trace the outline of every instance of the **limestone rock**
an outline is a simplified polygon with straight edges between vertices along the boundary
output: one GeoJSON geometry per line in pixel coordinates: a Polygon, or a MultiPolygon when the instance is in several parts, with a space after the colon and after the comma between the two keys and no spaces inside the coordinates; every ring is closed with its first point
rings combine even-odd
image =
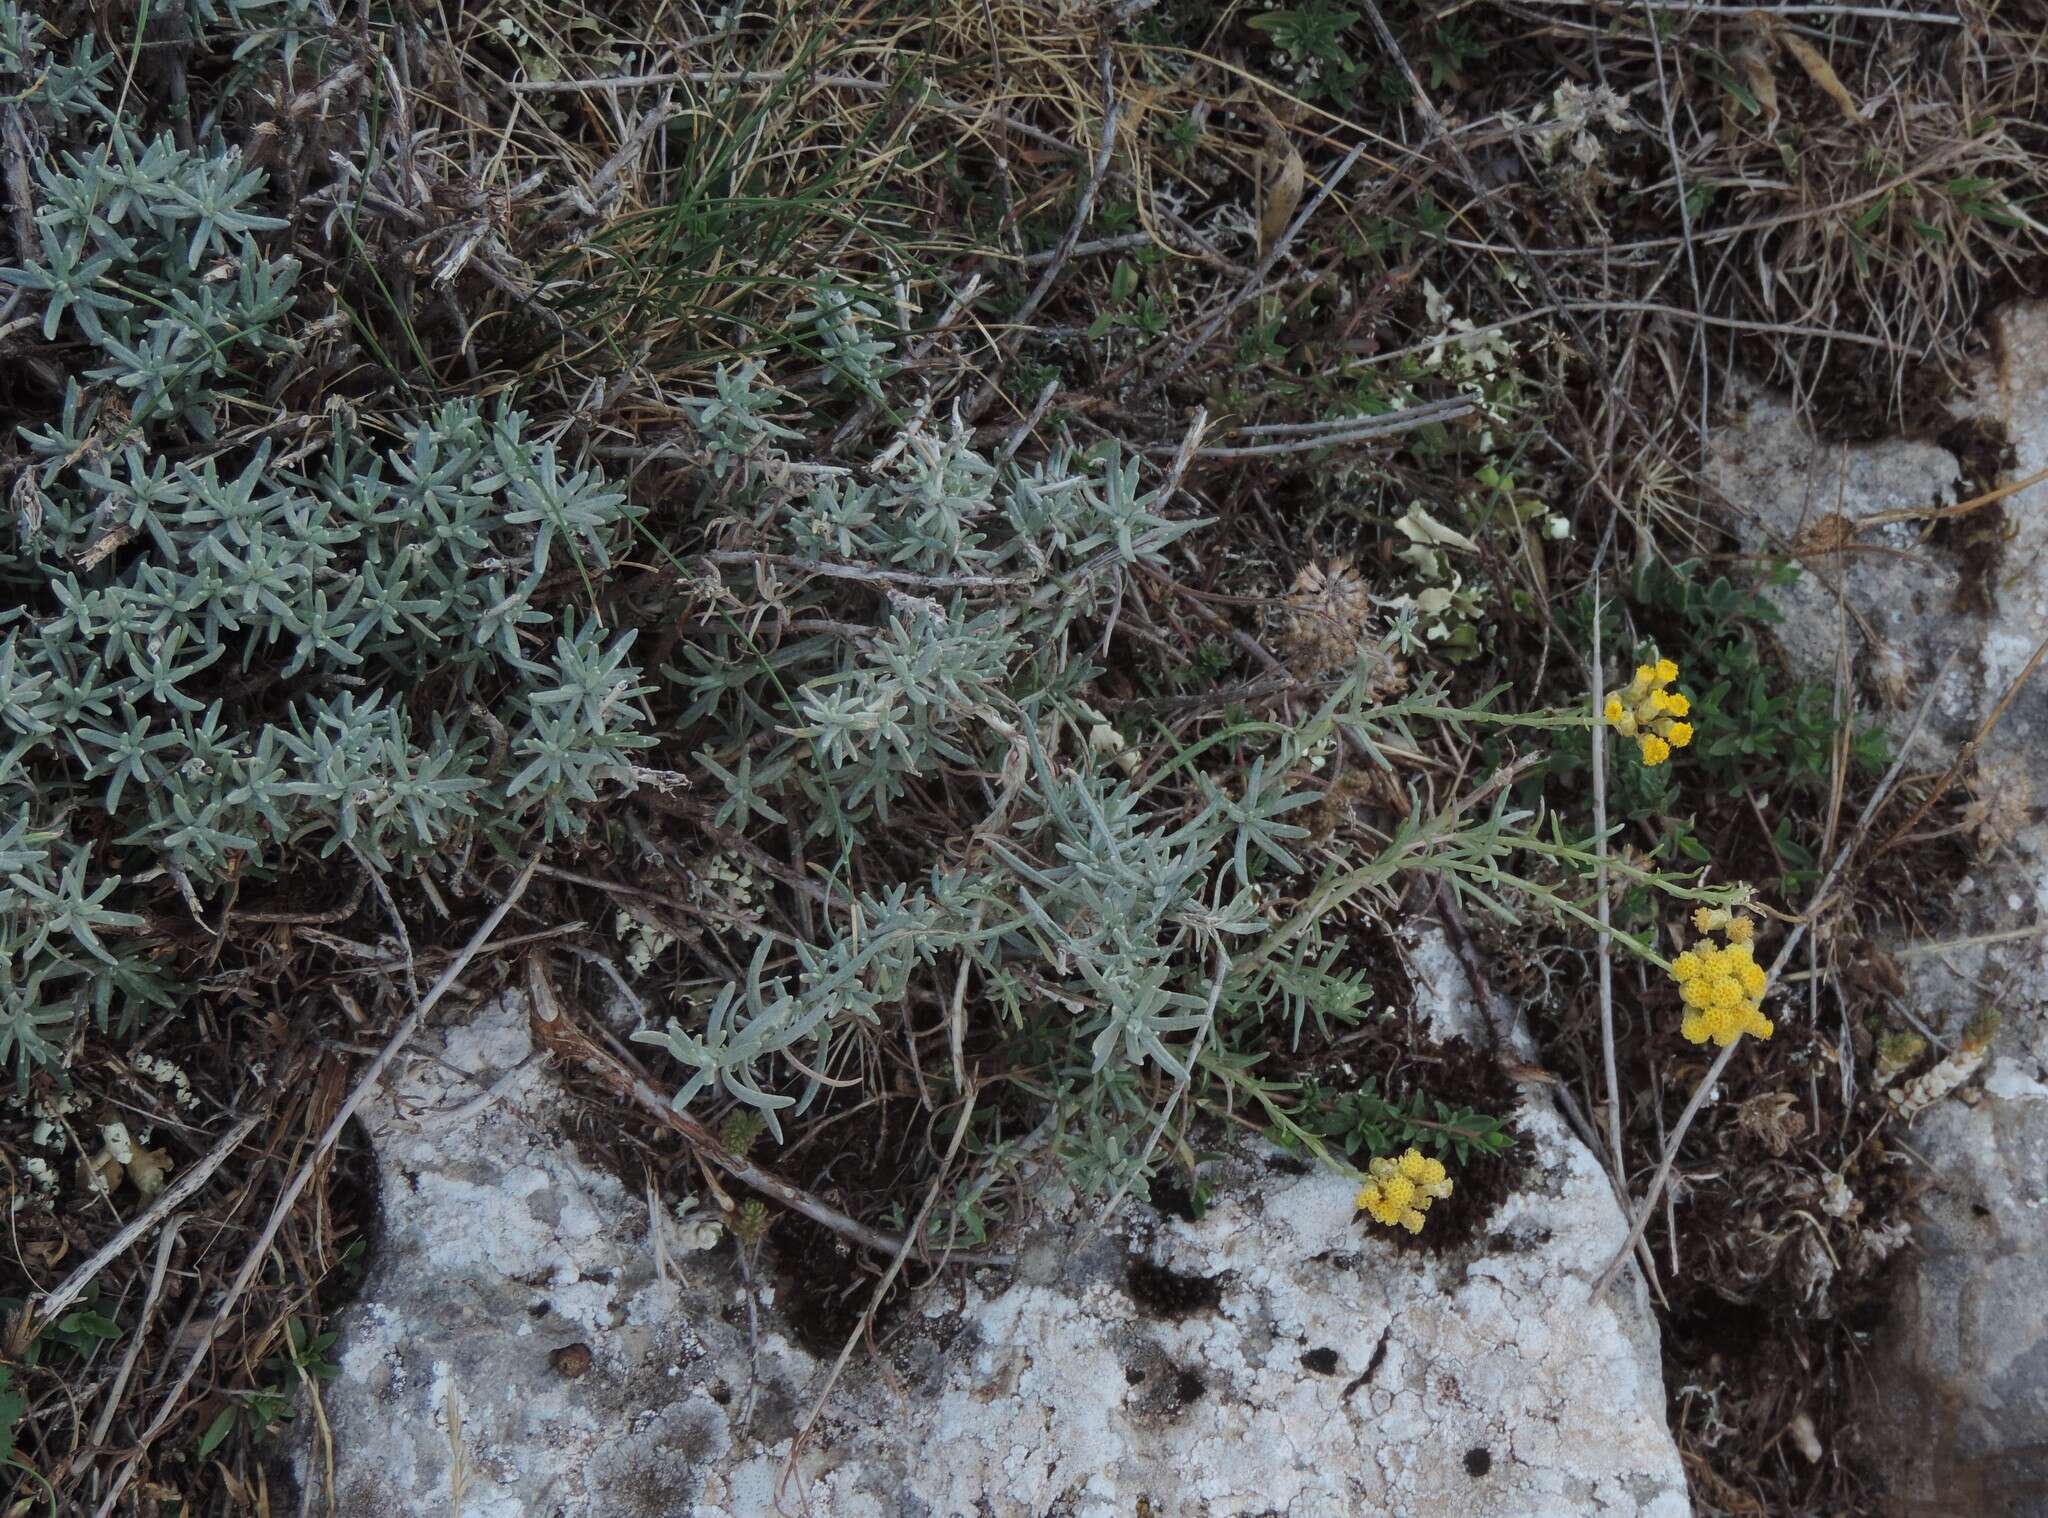
{"type": "MultiPolygon", "coordinates": [[[[1930,732],[1946,756],[1987,718],[2048,635],[2048,479],[1961,516],[1939,517],[1940,508],[1958,505],[1966,460],[1933,439],[1847,444],[1817,438],[1782,399],[1757,394],[1737,421],[1712,437],[1706,473],[1754,549],[1795,556],[1806,571],[1799,583],[1776,597],[1789,615],[1781,636],[1793,661],[1819,679],[1833,678],[1839,647],[1863,696],[1910,707],[1951,652],[1958,656],[1935,696],[1930,732]]],[[[1993,355],[1974,374],[1975,389],[1955,404],[1959,423],[1942,437],[1964,452],[1972,472],[1995,471],[2000,437],[2014,450],[2001,481],[2014,483],[2048,467],[2048,302],[2029,302],[2006,309],[1995,321],[1993,355]]],[[[1994,751],[2016,756],[2048,800],[2048,678],[2025,681],[1998,727],[1994,751]]]]}
{"type": "Polygon", "coordinates": [[[2007,1069],[1995,1071],[1978,1101],[1950,1101],[1926,1114],[1910,1141],[1936,1161],[1938,1176],[1925,1194],[1915,1230],[1916,1258],[1902,1281],[1883,1353],[1904,1394],[1894,1394],[1895,1497],[1990,1515],[2039,1513],[2048,1494],[2048,1292],[2048,1089],[2007,1069]]]}
{"type": "MultiPolygon", "coordinates": [[[[1917,758],[1940,772],[2018,683],[2012,701],[1978,754],[1970,805],[1982,863],[1941,900],[1945,941],[1883,945],[1903,972],[1903,1006],[1951,1052],[1968,1024],[1987,1010],[2004,1018],[1981,1077],[1918,1118],[1906,1132],[1919,1196],[1912,1247],[1896,1276],[1895,1312],[1876,1337],[1879,1446],[1889,1453],[1896,1499],[1942,1503],[1942,1511],[2032,1514],[2048,1504],[2048,1107],[2043,910],[2048,907],[2048,829],[2038,819],[2048,796],[2048,672],[2022,678],[2048,634],[2048,480],[1936,526],[1928,515],[1857,528],[1859,521],[1955,503],[1964,461],[1932,440],[1843,446],[1816,440],[1782,404],[1764,398],[1714,441],[1709,473],[1748,526],[1754,547],[1797,545],[1809,574],[1782,601],[1789,614],[1783,640],[1791,657],[1815,677],[1830,678],[1844,648],[1868,707],[1893,672],[1904,677],[1901,705],[1913,704],[1952,652],[1917,758]]],[[[2005,309],[1958,414],[1991,426],[2013,450],[2002,479],[2016,483],[2048,467],[2048,302],[2005,309]]],[[[1987,468],[1986,434],[1964,424],[1944,436],[1975,451],[1973,472],[1987,468]]]]}
{"type": "MultiPolygon", "coordinates": [[[[760,1301],[756,1350],[732,1247],[682,1251],[670,1212],[585,1163],[562,1131],[563,1105],[552,1074],[532,1055],[523,1006],[505,999],[445,1034],[446,1047],[410,1061],[368,1117],[382,1180],[382,1232],[364,1293],[343,1324],[339,1375],[325,1392],[338,1512],[392,1518],[758,1518],[779,1510],[842,1518],[1009,1518],[1183,1515],[1682,1518],[1691,1510],[1666,1418],[1654,1323],[1627,1279],[1595,1305],[1587,1287],[1623,1238],[1622,1217],[1594,1160],[1544,1109],[1519,1113],[1531,1156],[1520,1185],[1466,1246],[1431,1257],[1353,1221],[1350,1184],[1273,1153],[1244,1155],[1201,1222],[1179,1222],[1134,1205],[1108,1230],[1056,1198],[1021,1241],[1015,1269],[949,1272],[885,1325],[882,1365],[857,1355],[819,1423],[791,1458],[824,1376],[768,1299],[760,1301]]],[[[300,1472],[319,1486],[325,1454],[309,1447],[300,1472]]]]}

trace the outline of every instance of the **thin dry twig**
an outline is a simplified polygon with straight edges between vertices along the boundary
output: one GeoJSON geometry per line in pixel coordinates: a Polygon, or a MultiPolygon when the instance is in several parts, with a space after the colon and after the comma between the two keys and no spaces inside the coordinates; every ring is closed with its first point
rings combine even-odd
{"type": "Polygon", "coordinates": [[[1210,461],[1235,461],[1349,446],[1400,435],[1428,425],[1452,421],[1473,413],[1477,402],[1462,396],[1434,401],[1378,416],[1346,419],[1351,425],[1345,430],[1331,429],[1282,441],[1249,445],[1197,448],[1193,456],[1210,461]]]}
{"type": "Polygon", "coordinates": [[[746,550],[717,550],[701,556],[711,563],[725,565],[766,564],[830,578],[932,589],[958,589],[991,590],[1012,588],[1021,583],[1012,577],[966,573],[950,574],[925,574],[806,559],[790,555],[746,550]]]}
{"type": "MultiPolygon", "coordinates": [[[[558,1055],[583,1064],[613,1089],[684,1138],[698,1155],[735,1179],[855,1243],[880,1254],[892,1254],[906,1245],[903,1238],[852,1219],[809,1193],[725,1147],[708,1127],[679,1109],[626,1061],[598,1044],[572,1022],[558,1005],[545,1014],[536,1002],[533,1019],[537,1037],[558,1055]]],[[[919,1252],[920,1263],[1006,1266],[1014,1261],[1009,1254],[947,1250],[933,1257],[919,1252]]]]}
{"type": "Polygon", "coordinates": [[[63,1282],[34,1301],[24,1319],[25,1337],[18,1342],[26,1343],[59,1318],[100,1273],[185,1202],[195,1195],[253,1130],[263,1114],[254,1114],[238,1120],[203,1159],[169,1185],[143,1213],[139,1214],[81,1264],[63,1282]]]}
{"type": "MultiPolygon", "coordinates": [[[[2044,638],[1969,740],[1960,749],[1949,767],[1928,795],[1900,825],[1880,844],[1878,852],[1888,852],[1922,820],[1952,785],[1968,762],[1974,757],[2014,700],[2048,654],[2048,638],[2044,638]]],[[[1929,685],[1928,701],[1950,665],[1944,664],[1943,669],[1929,685]]]]}
{"type": "Polygon", "coordinates": [[[1616,1044],[1612,965],[1611,901],[1609,888],[1607,788],[1604,659],[1602,645],[1600,575],[1612,528],[1612,516],[1608,537],[1604,537],[1593,571],[1592,653],[1591,674],[1595,719],[1590,730],[1598,922],[1597,977],[1603,1072],[1608,1113],[1609,1167],[1625,1195],[1627,1183],[1616,1044]]]}
{"type": "Polygon", "coordinates": [[[10,206],[10,217],[17,255],[24,266],[32,267],[41,263],[43,255],[41,239],[34,218],[33,184],[30,166],[34,154],[29,141],[24,108],[18,103],[0,104],[0,166],[10,206]]]}
{"type": "Polygon", "coordinates": [[[1190,1045],[1185,1076],[1176,1081],[1172,1095],[1161,1109],[1145,1145],[1126,1178],[1098,1215],[1098,1225],[1112,1219],[1137,1178],[1143,1175],[1177,1108],[1193,1082],[1201,1053],[1208,1041],[1230,967],[1230,956],[1219,941],[1216,947],[1216,962],[1209,995],[1203,1018],[1190,1045]]]}
{"type": "MultiPolygon", "coordinates": [[[[1693,0],[1635,0],[1644,10],[1685,14],[1750,18],[1760,14],[1769,17],[1811,16],[1822,18],[1849,18],[1895,20],[1938,26],[1963,26],[1966,20],[1959,14],[1904,10],[1879,7],[1819,3],[1757,6],[1734,4],[1697,3],[1693,0]]],[[[1523,4],[1540,7],[1622,11],[1622,0],[1518,0],[1523,4]]]]}
{"type": "Polygon", "coordinates": [[[1851,532],[1874,526],[1919,521],[1935,522],[1966,515],[2002,501],[2048,479],[2048,467],[2022,479],[1987,491],[1963,501],[1943,506],[1899,508],[1881,511],[1847,520],[1851,532]]]}
{"type": "Polygon", "coordinates": [[[1693,237],[1692,218],[1683,157],[1677,142],[1674,109],[1665,72],[1661,30],[1655,21],[1653,0],[1640,0],[1650,20],[1646,28],[1652,42],[1659,95],[1662,106],[1664,136],[1673,174],[1673,184],[1679,212],[1684,252],[1691,282],[1697,325],[1689,340],[1699,359],[1701,391],[1699,399],[1698,439],[1701,456],[1705,458],[1709,445],[1711,369],[1704,332],[1699,329],[1706,324],[1705,299],[1693,237]]]}
{"type": "Polygon", "coordinates": [[[1002,369],[1022,341],[1036,312],[1049,294],[1079,242],[1109,168],[1115,148],[1122,103],[1114,98],[1114,77],[1106,48],[1102,60],[1105,106],[1100,145],[1069,225],[1054,255],[1010,322],[1010,329],[999,346],[996,367],[961,412],[969,422],[977,421],[995,396],[1002,369]]]}
{"type": "Polygon", "coordinates": [[[778,1480],[778,1497],[794,1471],[797,1458],[807,1438],[822,1413],[855,1348],[869,1332],[875,1316],[917,1242],[922,1239],[924,1228],[968,1131],[978,1096],[978,1089],[971,1086],[966,1091],[965,1104],[932,1183],[910,1227],[874,1289],[858,1323],[854,1326],[827,1376],[810,1413],[793,1440],[778,1480]]]}
{"type": "Polygon", "coordinates": [[[187,1216],[179,1215],[171,1218],[159,1240],[150,1278],[140,1311],[128,1336],[129,1342],[118,1371],[106,1390],[102,1410],[93,1430],[93,1444],[104,1444],[114,1419],[120,1411],[124,1393],[148,1336],[147,1329],[161,1295],[169,1264],[187,1216]]]}
{"type": "Polygon", "coordinates": [[[178,1414],[184,1394],[212,1350],[214,1341],[233,1308],[269,1255],[273,1240],[308,1184],[394,1058],[402,1050],[524,894],[540,862],[538,854],[526,866],[462,950],[401,1022],[357,1081],[278,1198],[237,1273],[222,1296],[198,1342],[97,1509],[96,1518],[107,1518],[132,1480],[147,1449],[178,1414]]]}

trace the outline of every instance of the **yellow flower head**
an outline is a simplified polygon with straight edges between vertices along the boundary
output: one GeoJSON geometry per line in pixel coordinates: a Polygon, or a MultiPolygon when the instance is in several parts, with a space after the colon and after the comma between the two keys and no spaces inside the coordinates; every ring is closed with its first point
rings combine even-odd
{"type": "Polygon", "coordinates": [[[1775,1026],[1760,1013],[1761,1002],[1768,985],[1767,973],[1755,961],[1752,945],[1755,924],[1748,918],[1720,908],[1701,907],[1692,916],[1699,934],[1723,933],[1729,942],[1722,944],[1705,937],[1675,957],[1670,970],[1686,1011],[1681,1023],[1681,1035],[1694,1044],[1712,1043],[1725,1048],[1744,1034],[1768,1040],[1775,1026]]]}
{"type": "Polygon", "coordinates": [[[1368,1166],[1369,1179],[1356,1195],[1355,1206],[1383,1225],[1405,1227],[1410,1233],[1420,1233],[1431,1202],[1449,1197],[1454,1188],[1441,1161],[1426,1157],[1412,1147],[1397,1158],[1382,1157],[1373,1159],[1368,1166]]]}
{"type": "Polygon", "coordinates": [[[1678,720],[1690,713],[1690,700],[1682,693],[1668,688],[1679,674],[1677,663],[1666,658],[1636,667],[1634,677],[1625,690],[1608,696],[1602,705],[1601,719],[1623,737],[1636,739],[1643,764],[1653,767],[1668,760],[1673,749],[1688,746],[1694,734],[1690,724],[1678,720]]]}

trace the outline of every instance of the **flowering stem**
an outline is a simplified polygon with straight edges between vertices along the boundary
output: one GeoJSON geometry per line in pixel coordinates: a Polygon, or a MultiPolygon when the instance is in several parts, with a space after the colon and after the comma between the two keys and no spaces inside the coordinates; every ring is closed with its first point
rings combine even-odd
{"type": "MultiPolygon", "coordinates": [[[[1639,884],[1650,886],[1675,899],[1715,906],[1736,906],[1744,900],[1741,888],[1684,885],[1672,875],[1644,869],[1621,860],[1609,859],[1607,871],[1639,884]]],[[[1514,846],[1532,853],[1573,863],[1597,862],[1597,854],[1590,856],[1582,846],[1555,842],[1532,833],[1514,837],[1514,846]]]]}
{"type": "MultiPolygon", "coordinates": [[[[1865,805],[1850,836],[1835,857],[1766,974],[1766,995],[1827,899],[1837,875],[1860,844],[1905,765],[1907,755],[1928,714],[1935,695],[1954,660],[1953,653],[1931,681],[1893,763],[1865,805]]],[[[1740,1036],[1724,1047],[1697,1084],[1679,1120],[1667,1138],[1658,1167],[1633,1220],[1629,1236],[1592,1287],[1591,1299],[1599,1299],[1643,1236],[1649,1220],[1671,1172],[1681,1142],[1742,1041],[1740,1036]]]]}
{"type": "MultiPolygon", "coordinates": [[[[1327,1168],[1353,1181],[1364,1181],[1365,1173],[1335,1154],[1316,1136],[1300,1126],[1267,1094],[1265,1083],[1224,1061],[1212,1061],[1205,1056],[1201,1062],[1203,1069],[1224,1079],[1227,1085],[1241,1088],[1260,1104],[1272,1126],[1313,1155],[1327,1168]]],[[[1226,1105],[1221,1105],[1207,1098],[1198,1098],[1198,1104],[1212,1113],[1270,1138],[1272,1134],[1226,1105]]]]}
{"type": "MultiPolygon", "coordinates": [[[[1600,920],[1578,905],[1538,882],[1502,870],[1492,864],[1478,865],[1453,860],[1445,862],[1445,868],[1468,881],[1505,886],[1544,904],[1560,914],[1625,945],[1637,956],[1667,972],[1671,965],[1650,946],[1649,940],[1601,925],[1600,920]]],[[[1519,921],[1505,907],[1489,901],[1489,907],[1510,922],[1519,921]]]]}
{"type": "Polygon", "coordinates": [[[1597,940],[1598,998],[1611,1168],[1624,1196],[1627,1190],[1616,1045],[1611,956],[1612,931],[1609,883],[1607,785],[1605,734],[1607,724],[1598,717],[1605,707],[1604,666],[1601,633],[1600,587],[1596,576],[1592,621],[1592,656],[1593,720],[1590,729],[1598,933],[1597,940]]]}

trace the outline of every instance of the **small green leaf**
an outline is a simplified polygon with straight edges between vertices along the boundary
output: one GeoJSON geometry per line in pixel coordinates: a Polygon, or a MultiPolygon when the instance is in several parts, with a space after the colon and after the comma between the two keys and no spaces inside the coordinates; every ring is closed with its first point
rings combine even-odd
{"type": "Polygon", "coordinates": [[[238,1411],[237,1405],[231,1403],[218,1414],[203,1434],[197,1449],[197,1457],[203,1461],[224,1440],[233,1429],[238,1411]]]}
{"type": "Polygon", "coordinates": [[[114,1320],[96,1311],[83,1310],[66,1315],[57,1323],[59,1333],[75,1337],[111,1340],[121,1338],[122,1330],[114,1320]]]}
{"type": "Polygon", "coordinates": [[[0,1465],[8,1462],[13,1457],[15,1428],[27,1405],[26,1398],[11,1389],[11,1372],[8,1367],[0,1366],[0,1465]]]}

